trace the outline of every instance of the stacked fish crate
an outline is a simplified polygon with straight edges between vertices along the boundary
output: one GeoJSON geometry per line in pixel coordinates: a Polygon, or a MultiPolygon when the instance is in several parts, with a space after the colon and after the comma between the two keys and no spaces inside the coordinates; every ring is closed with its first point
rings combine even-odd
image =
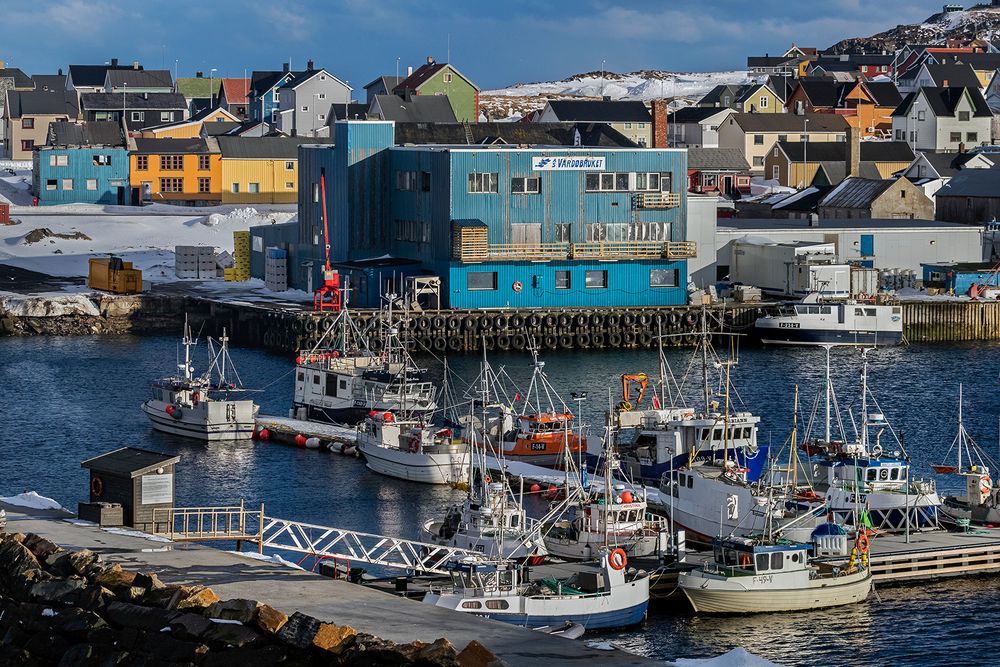
{"type": "Polygon", "coordinates": [[[180,279],[214,279],[218,276],[214,248],[210,246],[175,246],[175,276],[180,279]]]}
{"type": "Polygon", "coordinates": [[[265,268],[265,283],[268,290],[275,291],[285,291],[288,289],[287,272],[287,252],[283,249],[274,247],[270,247],[266,249],[265,268]]]}
{"type": "Polygon", "coordinates": [[[250,277],[250,235],[249,231],[234,231],[234,240],[233,266],[224,270],[224,277],[226,281],[247,281],[250,277]]]}

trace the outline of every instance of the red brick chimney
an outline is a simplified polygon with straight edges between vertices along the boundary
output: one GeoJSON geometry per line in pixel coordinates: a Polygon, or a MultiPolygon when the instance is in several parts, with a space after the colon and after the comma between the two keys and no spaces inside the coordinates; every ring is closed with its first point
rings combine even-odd
{"type": "Polygon", "coordinates": [[[665,148],[669,147],[668,138],[668,104],[666,100],[652,100],[652,110],[653,148],[665,148]]]}

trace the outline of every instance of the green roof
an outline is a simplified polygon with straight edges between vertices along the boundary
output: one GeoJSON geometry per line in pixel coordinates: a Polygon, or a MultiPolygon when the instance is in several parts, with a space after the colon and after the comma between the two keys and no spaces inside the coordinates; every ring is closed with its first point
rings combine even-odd
{"type": "Polygon", "coordinates": [[[221,78],[215,78],[213,79],[201,77],[195,77],[191,78],[177,78],[177,91],[187,98],[208,98],[212,96],[212,89],[215,88],[215,94],[218,95],[218,91],[221,84],[221,78]]]}

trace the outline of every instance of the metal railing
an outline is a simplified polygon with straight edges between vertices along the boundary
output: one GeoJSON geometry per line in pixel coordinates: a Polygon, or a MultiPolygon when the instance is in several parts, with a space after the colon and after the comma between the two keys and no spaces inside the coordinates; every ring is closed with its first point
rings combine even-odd
{"type": "Polygon", "coordinates": [[[653,259],[657,258],[678,259],[695,257],[697,253],[696,243],[692,241],[594,241],[577,243],[501,244],[473,243],[463,243],[455,249],[454,256],[458,261],[466,262],[487,261],[523,260],[590,259],[653,259]]]}
{"type": "Polygon", "coordinates": [[[264,521],[263,505],[257,510],[247,510],[242,500],[240,505],[234,506],[153,509],[153,532],[175,541],[227,540],[256,541],[261,538],[264,521]]]}
{"type": "Polygon", "coordinates": [[[633,207],[636,209],[659,209],[676,208],[680,206],[681,202],[681,194],[674,192],[646,192],[633,194],[633,207]]]}

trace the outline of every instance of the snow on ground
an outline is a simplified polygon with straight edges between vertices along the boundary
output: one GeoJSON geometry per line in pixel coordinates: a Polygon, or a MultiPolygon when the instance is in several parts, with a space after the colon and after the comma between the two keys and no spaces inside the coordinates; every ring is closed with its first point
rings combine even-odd
{"type": "Polygon", "coordinates": [[[13,161],[0,161],[0,202],[7,202],[15,206],[30,206],[32,202],[32,196],[30,192],[32,177],[31,162],[13,161]]]}
{"type": "Polygon", "coordinates": [[[678,667],[779,667],[774,663],[755,655],[741,647],[737,647],[724,654],[711,658],[700,658],[696,659],[680,658],[666,664],[678,667]]]}
{"type": "Polygon", "coordinates": [[[113,253],[142,270],[144,280],[162,282],[175,280],[174,265],[174,246],[179,245],[205,245],[232,252],[234,244],[232,232],[257,225],[288,222],[295,214],[287,211],[261,212],[245,207],[221,213],[205,213],[193,208],[185,215],[145,215],[138,213],[127,215],[67,215],[49,214],[49,210],[63,207],[51,207],[44,209],[32,209],[32,214],[21,216],[21,225],[0,226],[0,262],[58,277],[78,277],[88,275],[88,258],[113,253]],[[57,234],[83,233],[90,239],[46,238],[34,243],[26,243],[26,235],[33,230],[45,228],[57,234]]]}
{"type": "Polygon", "coordinates": [[[282,558],[279,554],[265,555],[253,552],[227,551],[228,553],[260,561],[271,562],[283,565],[287,567],[300,570],[305,570],[297,564],[282,558]]]}
{"type": "Polygon", "coordinates": [[[170,538],[150,534],[140,531],[123,528],[113,527],[106,527],[101,529],[106,533],[123,536],[143,538],[155,542],[171,542],[170,538]]]}
{"type": "Polygon", "coordinates": [[[276,292],[267,288],[263,280],[256,278],[243,282],[205,281],[192,286],[199,291],[210,293],[214,296],[225,297],[227,301],[232,302],[236,299],[243,299],[247,301],[287,301],[295,303],[312,303],[313,295],[305,291],[291,289],[281,292],[276,292]]]}
{"type": "Polygon", "coordinates": [[[606,71],[603,80],[599,72],[576,76],[560,81],[516,84],[507,88],[483,91],[484,95],[529,96],[549,94],[594,97],[609,96],[613,99],[639,99],[648,100],[669,97],[701,97],[716,86],[722,84],[739,84],[749,81],[748,74],[744,69],[739,71],[682,73],[659,71],[643,71],[621,74],[606,71]]]}
{"type": "Polygon", "coordinates": [[[0,502],[15,506],[43,510],[61,510],[65,509],[59,503],[52,499],[40,495],[33,491],[26,491],[18,495],[7,497],[0,497],[0,502]]]}
{"type": "Polygon", "coordinates": [[[100,311],[94,302],[84,294],[66,294],[50,293],[28,296],[0,291],[0,312],[19,317],[53,317],[67,315],[87,315],[96,316],[100,315],[100,311]]]}

